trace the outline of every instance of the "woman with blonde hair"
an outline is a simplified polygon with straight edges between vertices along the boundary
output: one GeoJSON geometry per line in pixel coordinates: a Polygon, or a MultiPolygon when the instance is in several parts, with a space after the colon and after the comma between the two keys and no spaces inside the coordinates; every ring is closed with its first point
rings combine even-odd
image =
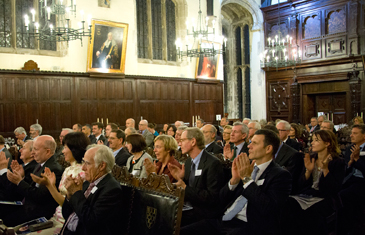
{"type": "Polygon", "coordinates": [[[153,162],[148,159],[144,159],[144,165],[146,169],[147,175],[153,172],[159,175],[164,174],[168,176],[171,182],[176,182],[176,181],[171,174],[168,168],[168,164],[177,165],[181,170],[182,166],[174,157],[175,153],[178,148],[178,145],[176,141],[172,136],[164,135],[160,135],[155,138],[154,152],[158,161],[153,162]]]}

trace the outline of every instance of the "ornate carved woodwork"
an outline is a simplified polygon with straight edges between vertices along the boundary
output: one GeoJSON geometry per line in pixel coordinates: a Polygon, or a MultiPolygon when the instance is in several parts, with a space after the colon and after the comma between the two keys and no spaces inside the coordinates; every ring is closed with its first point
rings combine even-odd
{"type": "Polygon", "coordinates": [[[279,82],[279,81],[270,84],[270,94],[269,98],[270,102],[270,107],[271,111],[275,111],[279,114],[283,111],[288,111],[289,109],[289,105],[288,101],[290,92],[289,94],[288,86],[287,82],[279,82]]]}
{"type": "Polygon", "coordinates": [[[360,79],[359,78],[359,72],[357,71],[353,71],[355,72],[350,72],[349,71],[348,76],[350,80],[349,83],[350,87],[351,107],[351,113],[352,117],[358,116],[361,111],[361,88],[362,88],[360,79]]]}
{"type": "MultiPolygon", "coordinates": [[[[352,77],[347,74],[352,72],[352,63],[357,63],[360,69],[361,58],[360,54],[365,52],[365,42],[362,37],[365,33],[365,4],[358,0],[351,1],[345,0],[334,0],[320,1],[311,0],[307,1],[289,1],[285,3],[280,3],[280,13],[277,5],[261,8],[264,16],[265,38],[272,36],[272,27],[279,22],[283,25],[288,24],[289,34],[293,39],[293,48],[303,51],[302,64],[296,65],[297,75],[297,84],[292,82],[294,68],[290,67],[274,69],[266,68],[266,94],[268,98],[267,103],[267,119],[273,119],[280,118],[291,121],[297,121],[296,117],[303,123],[308,122],[311,116],[317,116],[317,96],[324,94],[330,95],[331,104],[330,109],[336,123],[349,122],[353,116],[365,109],[364,104],[361,104],[361,92],[364,93],[364,89],[359,80],[348,81],[352,77]],[[277,84],[286,85],[286,89],[289,95],[285,99],[285,94],[279,95],[273,89],[277,84]],[[284,101],[289,108],[279,107],[280,101],[284,101]],[[299,111],[296,109],[299,99],[299,111]],[[294,96],[299,93],[299,97],[294,96]]],[[[363,79],[364,75],[360,72],[357,76],[363,79]]],[[[356,67],[356,71],[361,70],[356,67]]]]}

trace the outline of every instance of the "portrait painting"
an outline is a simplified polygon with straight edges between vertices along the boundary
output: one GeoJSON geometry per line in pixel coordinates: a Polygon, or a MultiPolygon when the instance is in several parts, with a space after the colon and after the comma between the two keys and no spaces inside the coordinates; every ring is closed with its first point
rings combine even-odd
{"type": "Polygon", "coordinates": [[[98,0],[98,6],[101,7],[110,8],[110,1],[112,0],[98,0]]]}
{"type": "MultiPolygon", "coordinates": [[[[216,79],[217,77],[218,66],[219,54],[215,54],[217,55],[206,57],[201,55],[197,60],[196,71],[196,78],[201,78],[216,79]]],[[[214,48],[215,50],[219,50],[221,46],[219,43],[208,42],[206,41],[202,41],[200,48],[202,50],[209,50],[214,48]]]]}
{"type": "Polygon", "coordinates": [[[128,29],[128,24],[114,22],[94,20],[92,22],[92,37],[89,43],[88,50],[88,64],[87,71],[90,72],[115,73],[125,73],[125,61],[127,41],[128,29]]]}

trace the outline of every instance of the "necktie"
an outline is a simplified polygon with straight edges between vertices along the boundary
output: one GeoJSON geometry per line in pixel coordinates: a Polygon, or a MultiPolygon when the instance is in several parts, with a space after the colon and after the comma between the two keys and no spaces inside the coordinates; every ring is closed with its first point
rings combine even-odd
{"type": "MultiPolygon", "coordinates": [[[[239,200],[237,200],[235,207],[229,212],[222,217],[223,222],[224,221],[228,221],[235,217],[244,207],[247,202],[247,200],[246,198],[242,196],[239,200]]],[[[251,178],[255,181],[257,174],[259,170],[260,169],[256,166],[255,165],[254,170],[251,175],[251,178]]]]}
{"type": "Polygon", "coordinates": [[[234,147],[233,150],[234,148],[233,156],[231,161],[233,161],[236,157],[237,153],[237,149],[238,149],[235,145],[234,147]]]}
{"type": "Polygon", "coordinates": [[[312,127],[310,131],[310,132],[314,132],[313,131],[315,127],[312,127]]]}
{"type": "Polygon", "coordinates": [[[190,186],[192,187],[194,182],[195,176],[195,166],[194,162],[192,162],[190,175],[189,178],[189,186],[190,186]]]}
{"type": "Polygon", "coordinates": [[[42,166],[40,165],[42,164],[38,164],[35,171],[34,170],[34,175],[39,176],[40,176],[40,170],[42,166]]]}
{"type": "MultiPolygon", "coordinates": [[[[66,227],[71,231],[75,232],[78,224],[79,219],[74,211],[69,217],[65,224],[63,229],[61,233],[59,233],[63,235],[64,230],[66,227]]],[[[95,183],[90,183],[89,187],[88,188],[85,192],[84,194],[86,199],[88,198],[91,193],[91,192],[95,185],[95,183]]]]}

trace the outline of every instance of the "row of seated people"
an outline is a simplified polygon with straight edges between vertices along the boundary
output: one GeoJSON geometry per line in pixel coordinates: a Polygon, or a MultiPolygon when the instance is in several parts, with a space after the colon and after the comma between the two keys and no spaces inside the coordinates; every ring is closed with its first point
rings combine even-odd
{"type": "MultiPolygon", "coordinates": [[[[332,213],[332,199],[336,197],[339,191],[343,192],[347,189],[363,190],[363,178],[356,178],[358,184],[350,183],[348,187],[342,184],[347,171],[350,179],[363,172],[363,160],[360,156],[360,145],[354,141],[355,147],[350,151],[348,169],[346,169],[344,160],[340,157],[335,135],[328,131],[315,132],[312,151],[317,154],[303,156],[299,154],[289,156],[283,165],[276,165],[281,149],[288,147],[279,139],[280,133],[274,126],[254,132],[248,146],[246,140],[249,134],[249,128],[241,123],[235,123],[232,128],[230,139],[231,144],[225,144],[224,157],[232,162],[229,184],[225,179],[221,162],[203,149],[208,149],[205,138],[213,129],[207,125],[208,129],[188,128],[183,131],[178,142],[181,153],[190,155],[184,165],[180,165],[173,157],[177,147],[177,142],[174,138],[162,135],[156,138],[154,151],[158,162],[153,162],[152,157],[143,150],[146,146],[144,139],[140,134],[133,134],[126,137],[125,146],[132,155],[128,157],[125,164],[131,173],[144,178],[150,173],[167,174],[176,185],[185,189],[185,200],[187,208],[183,213],[181,233],[188,232],[214,234],[220,231],[242,232],[244,234],[262,234],[270,231],[297,234],[311,230],[316,234],[324,234],[325,227],[322,222],[316,224],[318,216],[322,218],[332,213]],[[301,228],[302,221],[292,219],[302,217],[312,225],[301,228]],[[284,216],[279,216],[282,210],[284,216]]],[[[14,161],[11,166],[12,171],[6,170],[8,162],[5,156],[1,156],[2,175],[1,182],[13,198],[24,198],[24,206],[16,210],[12,207],[6,206],[0,210],[0,218],[10,225],[15,225],[33,218],[43,216],[50,217],[54,212],[56,202],[63,207],[62,212],[67,221],[63,226],[62,233],[82,231],[86,234],[95,234],[95,224],[88,225],[87,219],[90,213],[85,213],[85,201],[89,200],[87,194],[99,192],[99,187],[93,186],[88,190],[81,191],[84,177],[85,182],[98,184],[111,169],[108,165],[113,165],[117,162],[116,154],[101,146],[95,147],[90,158],[85,152],[89,141],[82,133],[70,133],[65,136],[63,153],[71,165],[61,176],[62,170],[54,159],[55,143],[51,136],[41,136],[34,142],[33,151],[30,153],[38,164],[33,173],[27,176],[22,167],[14,161]],[[101,160],[102,156],[108,156],[107,152],[96,154],[99,149],[110,151],[113,161],[101,160]],[[80,164],[82,158],[85,164],[80,164]]],[[[359,130],[358,136],[365,144],[365,129],[362,125],[353,127],[353,131],[359,130]]],[[[123,145],[124,139],[118,137],[118,133],[124,134],[122,130],[113,130],[123,145]]],[[[116,198],[111,204],[119,210],[116,198]]],[[[99,214],[89,221],[95,222],[96,218],[103,220],[99,214]]],[[[113,151],[113,141],[109,135],[109,144],[113,151]]],[[[60,216],[61,209],[57,208],[55,215],[60,216]]],[[[347,195],[352,202],[353,196],[351,192],[347,195]]],[[[108,229],[112,232],[113,226],[109,223],[108,229]]]]}

